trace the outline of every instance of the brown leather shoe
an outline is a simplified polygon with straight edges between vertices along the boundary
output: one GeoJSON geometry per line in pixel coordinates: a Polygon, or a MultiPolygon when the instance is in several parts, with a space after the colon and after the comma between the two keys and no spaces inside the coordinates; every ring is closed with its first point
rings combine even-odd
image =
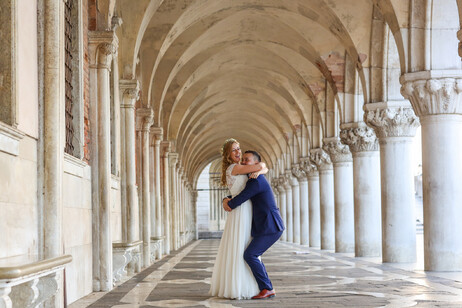
{"type": "Polygon", "coordinates": [[[254,299],[262,299],[275,297],[275,293],[276,294],[274,289],[272,290],[263,289],[259,294],[251,298],[254,299]]]}

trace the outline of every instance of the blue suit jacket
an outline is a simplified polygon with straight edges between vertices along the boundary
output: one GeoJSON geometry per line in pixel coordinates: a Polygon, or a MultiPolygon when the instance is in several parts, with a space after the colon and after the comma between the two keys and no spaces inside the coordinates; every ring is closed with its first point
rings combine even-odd
{"type": "Polygon", "coordinates": [[[229,201],[228,205],[233,209],[240,205],[249,199],[252,201],[253,209],[253,213],[251,233],[252,237],[276,233],[285,229],[279,210],[277,207],[272,189],[264,176],[260,175],[257,179],[248,179],[246,186],[242,192],[229,201]]]}

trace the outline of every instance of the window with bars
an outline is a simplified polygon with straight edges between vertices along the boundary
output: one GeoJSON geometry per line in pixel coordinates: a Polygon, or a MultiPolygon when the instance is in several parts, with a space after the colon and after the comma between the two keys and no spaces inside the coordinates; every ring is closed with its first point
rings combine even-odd
{"type": "Polygon", "coordinates": [[[73,34],[72,10],[73,2],[72,0],[68,0],[65,4],[65,119],[66,135],[65,152],[71,155],[74,155],[74,146],[73,141],[74,137],[73,104],[73,52],[72,48],[73,34]]]}

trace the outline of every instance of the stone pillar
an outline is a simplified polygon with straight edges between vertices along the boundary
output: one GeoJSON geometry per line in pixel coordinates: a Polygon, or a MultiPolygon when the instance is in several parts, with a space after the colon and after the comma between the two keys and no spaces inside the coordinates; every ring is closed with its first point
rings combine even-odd
{"type": "Polygon", "coordinates": [[[279,207],[284,224],[286,228],[281,237],[282,242],[283,241],[287,241],[287,226],[286,205],[286,198],[285,185],[286,179],[285,177],[281,175],[278,179],[279,203],[279,207]]]}
{"type": "Polygon", "coordinates": [[[371,128],[362,123],[358,123],[342,124],[340,137],[343,143],[348,145],[353,155],[354,194],[355,210],[355,255],[358,257],[377,257],[381,256],[381,215],[379,153],[378,148],[378,141],[372,128],[371,128]]]}
{"type": "Polygon", "coordinates": [[[176,166],[178,161],[178,153],[169,153],[169,170],[170,186],[169,184],[170,198],[171,220],[172,225],[171,226],[171,244],[173,249],[176,250],[178,249],[178,235],[177,206],[176,208],[177,202],[177,195],[176,197],[177,192],[176,188],[177,178],[176,166]]]}
{"type": "Polygon", "coordinates": [[[300,240],[299,244],[305,245],[309,245],[309,211],[308,188],[308,182],[307,175],[304,169],[298,164],[294,164],[292,170],[292,174],[298,179],[299,183],[299,193],[300,197],[299,208],[299,217],[298,222],[300,225],[300,240]]]}
{"type": "Polygon", "coordinates": [[[286,227],[287,238],[287,242],[293,242],[293,203],[292,182],[292,178],[293,178],[290,170],[286,170],[286,172],[284,175],[286,179],[284,183],[285,186],[284,186],[286,194],[285,193],[286,199],[286,218],[287,222],[286,227]]]}
{"type": "MultiPolygon", "coordinates": [[[[160,241],[161,248],[163,239],[162,234],[162,216],[161,193],[161,166],[160,162],[161,158],[160,153],[160,146],[163,136],[163,129],[159,127],[152,127],[151,131],[153,142],[152,141],[153,151],[153,191],[151,199],[151,235],[155,241],[160,241]]],[[[156,259],[160,259],[162,256],[162,249],[158,249],[156,253],[156,259]]]]}
{"type": "Polygon", "coordinates": [[[150,108],[142,108],[137,110],[137,115],[141,117],[143,122],[142,127],[142,163],[141,174],[142,180],[142,187],[141,191],[143,196],[142,201],[142,222],[143,258],[143,266],[148,267],[151,263],[151,255],[150,250],[151,244],[151,215],[151,211],[149,174],[150,170],[149,163],[150,157],[149,153],[150,143],[150,128],[153,122],[153,110],[150,108]]]}
{"type": "Polygon", "coordinates": [[[414,196],[412,158],[412,144],[416,129],[420,124],[408,101],[368,104],[364,105],[365,112],[364,119],[369,126],[373,127],[379,140],[380,148],[381,177],[382,189],[381,197],[382,205],[382,256],[383,262],[416,262],[416,230],[414,196]]]}
{"type": "Polygon", "coordinates": [[[462,224],[459,220],[462,216],[462,187],[460,178],[462,173],[461,155],[462,151],[462,71],[457,71],[428,71],[404,74],[401,78],[402,87],[401,92],[405,98],[409,99],[416,114],[419,118],[422,126],[422,154],[424,221],[424,236],[425,270],[440,271],[462,271],[462,224]]]}
{"type": "Polygon", "coordinates": [[[304,172],[300,168],[298,164],[293,164],[291,172],[293,176],[291,184],[292,185],[293,203],[293,243],[300,244],[301,242],[301,233],[300,229],[301,219],[301,213],[300,209],[301,205],[300,192],[299,178],[304,172]]]}
{"type": "Polygon", "coordinates": [[[335,209],[335,251],[341,253],[350,253],[354,252],[355,244],[354,223],[353,168],[352,155],[348,147],[340,142],[337,136],[332,138],[325,138],[323,148],[330,156],[334,170],[334,187],[335,209]]]}
{"type": "Polygon", "coordinates": [[[321,235],[321,249],[335,250],[335,227],[334,184],[332,163],[328,154],[320,148],[311,150],[311,160],[316,164],[319,174],[320,202],[321,235]]]}
{"type": "Polygon", "coordinates": [[[319,178],[319,174],[316,165],[312,163],[309,158],[307,158],[302,160],[302,164],[301,165],[308,177],[308,181],[309,211],[309,243],[310,247],[320,247],[321,240],[320,211],[320,195],[319,178]]]}
{"type": "Polygon", "coordinates": [[[169,187],[170,183],[169,168],[169,163],[170,141],[163,141],[164,148],[163,163],[163,222],[163,233],[165,237],[163,246],[164,250],[164,254],[170,254],[170,244],[171,240],[170,225],[170,192],[169,187]]]}
{"type": "Polygon", "coordinates": [[[98,236],[98,243],[94,243],[94,247],[97,251],[99,267],[94,274],[95,280],[94,287],[100,291],[107,291],[111,290],[113,285],[112,272],[112,243],[110,226],[111,208],[110,196],[111,194],[111,154],[110,143],[111,139],[110,132],[110,70],[112,58],[112,54],[116,51],[118,42],[114,32],[110,31],[92,31],[88,33],[89,39],[90,74],[90,84],[92,87],[90,93],[90,110],[92,115],[91,119],[92,143],[92,158],[91,162],[92,170],[92,181],[93,209],[95,209],[93,217],[94,221],[93,225],[98,236]]]}
{"type": "MultiPolygon", "coordinates": [[[[43,3],[44,33],[43,62],[43,156],[43,201],[43,247],[39,247],[44,258],[53,258],[63,254],[62,241],[62,185],[63,163],[64,158],[63,129],[65,102],[64,92],[62,92],[64,80],[62,73],[63,62],[61,57],[63,47],[61,43],[64,38],[63,33],[64,26],[61,19],[63,6],[62,1],[52,1],[48,0],[43,3]]],[[[5,9],[6,12],[14,11],[10,6],[15,6],[14,2],[10,2],[5,9]]],[[[9,76],[5,76],[6,86],[9,87],[8,82],[9,76]]],[[[12,34],[4,32],[5,36],[12,34]]],[[[0,89],[8,91],[11,89],[0,89]]]]}
{"type": "Polygon", "coordinates": [[[122,166],[122,183],[125,183],[125,197],[126,204],[121,204],[125,209],[127,217],[122,221],[126,225],[125,229],[127,233],[126,238],[128,242],[133,242],[139,239],[137,229],[138,223],[138,203],[136,198],[137,194],[136,179],[136,167],[135,160],[136,156],[135,151],[135,104],[139,96],[139,85],[138,80],[120,80],[120,83],[119,87],[122,94],[121,114],[124,120],[120,125],[124,127],[124,131],[122,143],[123,147],[122,151],[124,159],[124,163],[122,166]]]}

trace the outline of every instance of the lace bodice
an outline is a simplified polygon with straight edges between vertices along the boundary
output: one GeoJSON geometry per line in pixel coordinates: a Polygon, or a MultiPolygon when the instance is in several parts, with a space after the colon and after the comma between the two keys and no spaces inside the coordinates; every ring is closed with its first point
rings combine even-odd
{"type": "Polygon", "coordinates": [[[234,167],[237,164],[232,164],[227,168],[226,173],[226,180],[228,188],[233,196],[234,196],[240,193],[244,188],[248,179],[246,175],[232,175],[232,171],[234,167]]]}

